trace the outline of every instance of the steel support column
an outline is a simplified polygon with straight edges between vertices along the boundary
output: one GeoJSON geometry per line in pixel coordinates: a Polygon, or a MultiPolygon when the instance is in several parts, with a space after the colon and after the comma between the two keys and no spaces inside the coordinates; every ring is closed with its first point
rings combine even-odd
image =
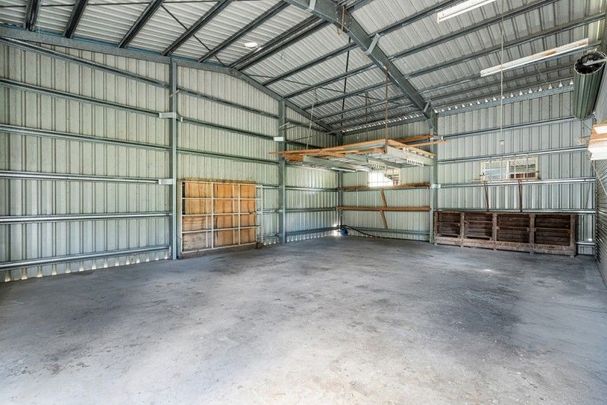
{"type": "Polygon", "coordinates": [[[178,171],[178,167],[177,163],[178,159],[177,153],[178,139],[177,114],[177,65],[175,61],[171,60],[169,67],[169,102],[170,110],[173,114],[170,120],[169,128],[170,148],[170,174],[172,183],[170,187],[170,197],[171,225],[170,233],[171,259],[177,259],[178,251],[177,231],[178,211],[177,190],[178,184],[177,179],[178,171]]]}
{"type": "MultiPolygon", "coordinates": [[[[435,155],[433,163],[430,167],[430,186],[429,193],[430,191],[429,200],[430,204],[429,221],[429,242],[434,244],[434,212],[439,211],[438,196],[438,191],[440,187],[438,176],[438,145],[435,144],[430,147],[432,153],[436,154],[435,155]]],[[[436,129],[433,134],[437,135],[436,129]]]]}
{"type": "MultiPolygon", "coordinates": [[[[337,188],[338,186],[337,195],[337,206],[339,207],[344,205],[344,198],[343,200],[344,194],[343,190],[344,184],[344,177],[343,179],[344,174],[342,171],[338,171],[337,176],[337,188]]],[[[338,225],[340,229],[344,225],[343,218],[343,210],[337,210],[338,218],[338,225]]],[[[343,134],[341,133],[336,134],[337,142],[339,146],[343,145],[343,134]]]]}
{"type": "MultiPolygon", "coordinates": [[[[281,244],[287,243],[286,215],[287,207],[286,200],[287,202],[287,191],[286,185],[287,167],[285,158],[281,156],[280,159],[278,168],[279,196],[278,203],[279,201],[279,239],[281,244]]],[[[278,133],[280,137],[283,137],[283,141],[278,142],[278,151],[286,151],[286,106],[284,100],[280,100],[278,105],[279,109],[278,113],[279,117],[278,122],[278,133]]]]}

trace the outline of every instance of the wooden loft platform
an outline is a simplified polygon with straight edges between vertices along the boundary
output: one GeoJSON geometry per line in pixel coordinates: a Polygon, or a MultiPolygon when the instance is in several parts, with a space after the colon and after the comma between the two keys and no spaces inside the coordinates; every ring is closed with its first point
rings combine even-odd
{"type": "Polygon", "coordinates": [[[432,164],[435,158],[434,154],[413,146],[391,139],[379,139],[370,141],[355,143],[341,146],[317,149],[291,150],[277,153],[292,163],[298,163],[310,166],[328,167],[334,170],[349,171],[361,171],[368,172],[384,168],[401,168],[411,166],[427,166],[432,164]]]}

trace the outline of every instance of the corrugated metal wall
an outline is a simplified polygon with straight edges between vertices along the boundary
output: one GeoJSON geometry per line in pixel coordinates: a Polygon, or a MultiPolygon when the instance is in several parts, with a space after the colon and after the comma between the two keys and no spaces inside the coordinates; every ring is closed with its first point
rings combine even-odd
{"type": "MultiPolygon", "coordinates": [[[[1,45],[0,50],[0,189],[0,270],[5,281],[169,258],[170,232],[170,186],[158,185],[158,179],[170,177],[169,120],[159,118],[157,113],[169,111],[169,65],[52,47],[56,55],[48,54],[43,50],[1,45]]],[[[269,153],[279,150],[272,138],[278,135],[278,102],[243,81],[221,73],[198,70],[179,66],[177,72],[177,110],[182,119],[178,123],[178,178],[249,180],[263,185],[263,230],[266,243],[277,241],[279,168],[277,156],[269,153]]],[[[289,240],[325,234],[324,228],[334,225],[336,174],[326,171],[287,167],[287,208],[299,212],[288,212],[287,231],[289,240]]],[[[291,112],[289,139],[310,134],[307,120],[291,112]]],[[[310,145],[329,146],[335,137],[314,131],[310,145]]]]}
{"type": "Polygon", "coordinates": [[[596,250],[596,256],[599,269],[606,284],[607,284],[607,187],[607,161],[602,160],[600,161],[596,161],[595,168],[597,180],[597,190],[596,203],[597,207],[596,234],[596,241],[597,245],[596,250]]]}
{"type": "MultiPolygon", "coordinates": [[[[438,145],[438,209],[455,209],[482,210],[486,209],[484,188],[480,182],[481,161],[500,156],[510,156],[515,157],[533,155],[538,157],[540,180],[523,184],[523,209],[537,211],[565,211],[578,213],[578,251],[582,254],[592,254],[594,241],[594,201],[595,185],[593,172],[582,138],[589,136],[590,121],[584,122],[571,118],[571,92],[565,92],[544,97],[527,99],[503,105],[505,130],[500,131],[500,107],[481,108],[465,112],[440,115],[438,132],[448,142],[438,145]]],[[[517,183],[509,184],[491,185],[488,189],[490,210],[518,210],[519,190],[517,183]]],[[[392,215],[401,218],[394,221],[398,228],[405,230],[428,231],[431,219],[421,214],[398,214],[392,215]]],[[[399,197],[392,198],[400,205],[415,205],[428,204],[430,191],[426,190],[391,191],[399,197]]],[[[345,215],[347,225],[375,228],[381,223],[378,213],[349,213],[345,215]]],[[[380,205],[377,192],[346,193],[346,205],[380,205]]],[[[430,168],[404,169],[402,176],[403,182],[430,181],[430,168]]],[[[423,129],[418,123],[391,128],[390,137],[398,137],[420,134],[423,129]]],[[[345,175],[349,184],[365,184],[366,174],[345,175]]],[[[371,134],[371,138],[383,137],[383,129],[371,134]]],[[[345,138],[349,144],[355,136],[349,136],[345,138]]],[[[400,238],[413,238],[403,233],[400,238]]]]}
{"type": "MultiPolygon", "coordinates": [[[[595,173],[597,179],[596,190],[596,245],[595,255],[598,262],[598,267],[607,286],[607,160],[598,160],[593,162],[595,173]]],[[[607,120],[607,76],[605,73],[602,78],[601,86],[598,94],[596,106],[595,117],[597,123],[605,123],[607,120]]]]}
{"type": "MultiPolygon", "coordinates": [[[[287,239],[291,241],[300,240],[329,235],[333,233],[338,224],[337,212],[335,208],[337,204],[337,173],[326,169],[294,166],[287,167],[286,180],[287,187],[286,200],[287,213],[286,222],[286,227],[288,231],[287,239]],[[305,232],[310,229],[316,229],[319,231],[312,233],[305,232]]],[[[307,119],[291,109],[287,109],[287,118],[290,122],[286,132],[287,140],[304,144],[302,146],[290,145],[289,149],[300,148],[313,145],[326,147],[336,145],[336,137],[318,131],[307,119]],[[293,125],[293,121],[304,124],[302,125],[293,125]]]]}
{"type": "MultiPolygon", "coordinates": [[[[388,230],[384,229],[383,221],[379,212],[344,211],[343,216],[343,223],[367,233],[384,237],[388,237],[417,240],[429,240],[429,223],[430,214],[426,212],[385,212],[388,230]]],[[[358,135],[346,136],[345,143],[363,142],[369,140],[384,138],[398,138],[407,136],[428,134],[428,127],[426,123],[418,122],[409,124],[366,132],[358,135]]],[[[417,207],[430,205],[430,189],[419,189],[385,190],[386,201],[388,206],[404,206],[417,207]]],[[[379,206],[383,204],[379,191],[361,191],[355,192],[349,191],[344,193],[344,206],[379,206]]],[[[431,167],[412,167],[400,169],[400,175],[401,183],[430,183],[431,167]]],[[[368,183],[368,173],[344,173],[344,187],[359,185],[365,187],[368,183]]]]}
{"type": "MultiPolygon", "coordinates": [[[[0,201],[1,233],[0,269],[8,268],[1,277],[6,281],[45,275],[58,274],[164,258],[168,255],[168,187],[157,185],[157,179],[168,176],[167,125],[151,111],[167,109],[167,93],[162,87],[80,64],[13,47],[1,46],[2,64],[0,155],[2,197],[0,201]],[[53,257],[105,255],[99,258],[53,263],[53,257]],[[41,260],[42,265],[11,267],[5,262],[24,262],[41,260]]],[[[166,80],[167,66],[146,62],[121,60],[117,58],[97,56],[105,64],[158,80],[166,80]]],[[[72,52],[90,60],[93,56],[85,52],[72,52]]]]}

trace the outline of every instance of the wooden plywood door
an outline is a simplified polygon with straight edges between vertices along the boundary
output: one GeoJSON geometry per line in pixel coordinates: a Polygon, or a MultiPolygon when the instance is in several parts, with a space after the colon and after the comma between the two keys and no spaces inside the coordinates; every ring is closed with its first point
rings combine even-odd
{"type": "Polygon", "coordinates": [[[248,183],[186,180],[182,182],[182,214],[181,219],[182,255],[194,253],[212,249],[252,244],[256,243],[256,208],[256,184],[248,183]]]}

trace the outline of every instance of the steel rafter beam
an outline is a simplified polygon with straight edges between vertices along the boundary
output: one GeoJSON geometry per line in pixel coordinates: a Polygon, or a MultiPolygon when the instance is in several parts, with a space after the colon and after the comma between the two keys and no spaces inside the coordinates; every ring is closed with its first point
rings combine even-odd
{"type": "Polygon", "coordinates": [[[30,31],[34,31],[36,27],[37,21],[42,0],[29,0],[26,7],[26,13],[24,23],[24,28],[30,31]]]}
{"type": "MultiPolygon", "coordinates": [[[[576,20],[544,31],[511,41],[504,43],[504,49],[515,47],[532,41],[545,38],[555,34],[592,23],[604,19],[604,13],[598,13],[591,16],[576,20]]],[[[449,67],[471,60],[486,56],[501,50],[501,45],[498,45],[488,48],[449,60],[441,64],[429,66],[409,74],[408,77],[413,78],[417,77],[449,67]]],[[[341,100],[343,98],[354,96],[360,93],[359,89],[354,91],[340,95],[315,103],[315,108],[319,106],[324,105],[341,100]]],[[[367,90],[381,87],[384,83],[377,83],[366,87],[367,90]]],[[[303,107],[305,109],[311,108],[311,104],[303,107]]],[[[347,76],[342,74],[343,78],[347,76]]]]}
{"type": "Polygon", "coordinates": [[[246,61],[240,62],[249,56],[246,55],[238,61],[234,62],[233,66],[234,66],[240,70],[245,70],[267,58],[285,49],[295,43],[313,34],[322,28],[328,26],[327,22],[319,21],[315,16],[299,24],[302,27],[297,30],[295,28],[287,31],[288,35],[280,42],[271,47],[267,44],[262,45],[261,50],[250,53],[251,57],[246,61]]]}
{"type": "Polygon", "coordinates": [[[342,8],[336,6],[336,4],[329,0],[282,0],[306,10],[310,9],[313,14],[334,25],[346,32],[353,42],[361,48],[378,67],[385,71],[389,79],[407,96],[417,108],[421,110],[425,117],[429,119],[430,126],[433,127],[434,112],[430,104],[421,95],[409,81],[389,59],[380,47],[376,46],[377,42],[365,30],[351,14],[350,12],[342,8]]]}
{"type": "Polygon", "coordinates": [[[162,5],[163,0],[154,0],[146,7],[142,13],[124,36],[118,46],[121,48],[126,48],[129,44],[141,30],[149,20],[162,5]]]}
{"type": "MultiPolygon", "coordinates": [[[[500,22],[502,18],[500,14],[499,16],[485,20],[479,23],[426,42],[391,56],[391,60],[407,56],[444,43],[449,41],[469,34],[500,22]]],[[[368,64],[360,67],[354,71],[336,76],[286,95],[285,98],[292,98],[317,88],[322,87],[350,76],[373,68],[375,64],[368,64]]],[[[504,19],[510,19],[555,2],[559,0],[540,0],[540,1],[517,8],[504,14],[504,19]]],[[[382,35],[404,27],[418,19],[412,19],[415,15],[394,24],[377,32],[377,34],[382,35]]],[[[452,1],[439,3],[439,6],[433,6],[429,8],[433,12],[446,6],[446,5],[452,1]]],[[[422,10],[419,14],[424,17],[430,14],[430,10],[422,10]]]]}
{"type": "Polygon", "coordinates": [[[261,25],[287,7],[288,7],[288,4],[280,2],[275,5],[263,13],[248,24],[200,58],[198,62],[203,62],[213,57],[224,49],[228,47],[248,33],[261,25]]]}
{"type": "Polygon", "coordinates": [[[262,83],[265,86],[267,86],[277,82],[302,71],[333,58],[334,57],[340,55],[349,51],[358,46],[353,43],[349,43],[327,54],[323,55],[308,62],[262,83]]]}
{"type": "Polygon", "coordinates": [[[203,15],[178,38],[162,52],[162,55],[167,56],[172,54],[176,50],[184,43],[198,32],[202,28],[207,24],[218,14],[223,10],[230,4],[231,0],[220,0],[203,15]]]}
{"type": "MultiPolygon", "coordinates": [[[[430,15],[443,8],[459,1],[460,0],[445,0],[418,12],[394,23],[370,35],[373,36],[378,35],[382,36],[403,28],[416,22],[430,15]]],[[[292,98],[300,95],[317,88],[325,86],[334,82],[367,70],[373,67],[373,64],[368,64],[353,70],[315,84],[306,88],[296,91],[286,95],[285,98],[292,98]]]]}
{"type": "Polygon", "coordinates": [[[301,107],[306,110],[314,107],[314,108],[333,103],[349,97],[357,96],[364,93],[378,89],[385,86],[385,81],[381,82],[375,83],[368,86],[345,93],[342,93],[337,95],[317,102],[312,105],[312,104],[301,107]]]}
{"type": "Polygon", "coordinates": [[[239,68],[254,58],[256,58],[268,51],[280,45],[282,41],[283,41],[314,24],[318,23],[318,20],[314,17],[310,17],[301,22],[262,45],[261,47],[247,54],[231,64],[230,67],[239,68]]]}
{"type": "Polygon", "coordinates": [[[85,10],[88,0],[78,0],[74,5],[69,19],[66,25],[64,32],[64,37],[68,38],[72,38],[76,30],[82,16],[85,10]]]}
{"type": "MultiPolygon", "coordinates": [[[[316,17],[310,17],[292,28],[279,35],[279,36],[263,45],[261,48],[246,55],[229,66],[244,70],[257,63],[292,45],[294,43],[310,35],[327,26],[329,23],[325,21],[321,21],[316,17]]],[[[350,5],[346,10],[353,11],[362,7],[371,2],[373,0],[362,0],[350,5]]]]}

